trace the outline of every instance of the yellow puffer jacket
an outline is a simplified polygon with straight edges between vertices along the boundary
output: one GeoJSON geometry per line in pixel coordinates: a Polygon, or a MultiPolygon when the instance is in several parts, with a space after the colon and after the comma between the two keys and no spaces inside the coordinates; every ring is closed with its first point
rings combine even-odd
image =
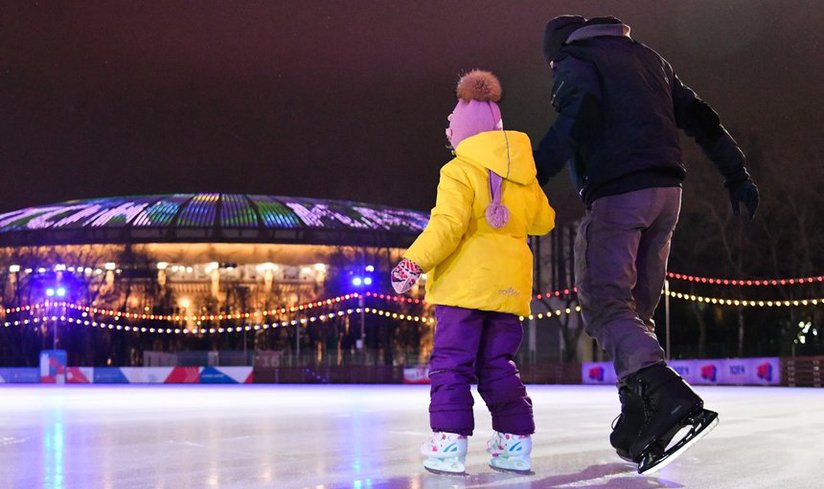
{"type": "Polygon", "coordinates": [[[524,315],[529,315],[532,290],[532,254],[527,242],[527,235],[544,235],[553,228],[555,215],[536,179],[536,171],[530,140],[526,134],[513,131],[489,131],[463,140],[455,150],[456,157],[441,168],[436,206],[432,210],[429,224],[403,256],[419,265],[427,273],[426,298],[428,303],[524,315]],[[502,184],[502,203],[509,209],[509,221],[500,229],[491,227],[485,217],[485,210],[491,201],[488,169],[505,178],[502,184]]]}

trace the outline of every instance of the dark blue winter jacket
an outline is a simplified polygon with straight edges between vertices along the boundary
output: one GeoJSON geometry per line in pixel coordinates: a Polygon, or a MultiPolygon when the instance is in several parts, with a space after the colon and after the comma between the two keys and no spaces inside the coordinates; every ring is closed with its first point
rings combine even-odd
{"type": "Polygon", "coordinates": [[[535,151],[539,181],[542,185],[568,162],[580,196],[587,204],[604,196],[624,193],[645,188],[679,186],[687,173],[682,161],[678,129],[682,129],[698,143],[723,174],[726,186],[733,186],[749,178],[743,153],[721,124],[717,114],[675,75],[669,63],[653,50],[629,37],[629,28],[621,24],[584,26],[574,31],[560,50],[554,65],[552,103],[559,116],[535,151]]]}

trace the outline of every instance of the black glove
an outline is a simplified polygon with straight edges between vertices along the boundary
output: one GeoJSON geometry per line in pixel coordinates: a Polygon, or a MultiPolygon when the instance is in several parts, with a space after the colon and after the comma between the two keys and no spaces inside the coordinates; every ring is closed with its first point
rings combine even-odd
{"type": "Polygon", "coordinates": [[[750,178],[734,185],[728,187],[729,194],[734,216],[740,216],[739,203],[743,203],[748,211],[750,220],[752,220],[755,214],[759,204],[759,193],[758,188],[750,178]]]}

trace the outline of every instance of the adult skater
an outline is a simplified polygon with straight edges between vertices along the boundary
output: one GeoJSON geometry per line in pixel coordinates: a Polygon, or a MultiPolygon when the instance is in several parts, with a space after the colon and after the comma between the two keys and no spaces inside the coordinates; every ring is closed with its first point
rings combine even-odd
{"type": "Polygon", "coordinates": [[[639,473],[660,469],[705,435],[717,421],[717,413],[703,409],[703,401],[667,363],[654,332],[653,314],[662,292],[672,233],[680,211],[681,183],[685,176],[679,141],[679,127],[695,140],[723,175],[735,215],[739,214],[739,203],[743,203],[752,219],[758,205],[758,191],[745,167],[745,156],[722,125],[716,112],[678,79],[669,63],[652,49],[631,39],[629,26],[612,17],[586,18],[572,15],[553,18],[545,27],[544,56],[553,71],[552,105],[559,115],[535,151],[539,182],[543,185],[568,162],[579,194],[587,208],[575,242],[575,275],[586,331],[611,355],[618,378],[621,411],[609,440],[620,456],[639,464],[639,473]],[[691,426],[690,433],[667,449],[680,427],[691,426]]]}
{"type": "Polygon", "coordinates": [[[526,235],[544,235],[554,227],[554,212],[538,184],[530,140],[525,133],[503,130],[500,110],[497,104],[501,96],[500,82],[492,73],[476,70],[461,77],[457,86],[458,101],[450,116],[446,133],[456,157],[441,168],[436,202],[429,223],[392,272],[392,283],[398,294],[406,291],[427,271],[426,300],[435,305],[436,325],[429,374],[431,382],[430,423],[433,434],[421,447],[425,469],[437,473],[464,474],[468,439],[474,428],[471,382],[477,380],[478,390],[491,413],[494,434],[487,444],[492,469],[528,473],[531,469],[531,435],[534,431],[532,404],[513,360],[524,334],[518,315],[529,315],[532,289],[532,257],[526,235]]]}

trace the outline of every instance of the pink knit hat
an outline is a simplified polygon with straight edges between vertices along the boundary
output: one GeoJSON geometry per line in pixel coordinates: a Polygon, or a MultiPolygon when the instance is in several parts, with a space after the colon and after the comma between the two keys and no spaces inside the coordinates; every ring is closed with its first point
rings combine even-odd
{"type": "Polygon", "coordinates": [[[456,90],[459,99],[453,111],[449,117],[449,126],[447,130],[447,136],[454,149],[463,140],[483,132],[502,129],[502,121],[500,109],[497,103],[501,97],[501,86],[499,81],[490,71],[474,70],[460,77],[456,90]]]}

